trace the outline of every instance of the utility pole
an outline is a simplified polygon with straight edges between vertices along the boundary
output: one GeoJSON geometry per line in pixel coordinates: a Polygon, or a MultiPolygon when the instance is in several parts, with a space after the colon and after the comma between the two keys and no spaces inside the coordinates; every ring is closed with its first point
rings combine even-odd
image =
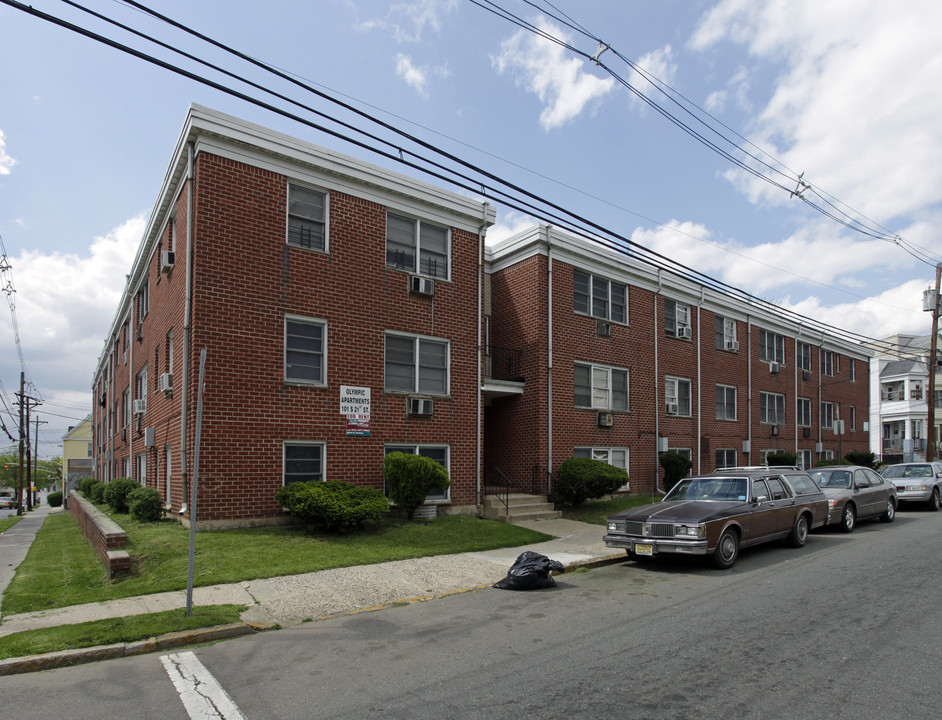
{"type": "Polygon", "coordinates": [[[21,371],[19,399],[19,455],[18,478],[17,507],[17,516],[23,515],[23,487],[24,443],[24,422],[25,372],[21,371]]]}
{"type": "Polygon", "coordinates": [[[41,422],[37,416],[35,420],[36,429],[35,427],[34,452],[34,470],[33,474],[34,478],[33,485],[37,485],[39,478],[39,470],[38,465],[39,461],[38,456],[39,432],[39,424],[47,424],[46,420],[41,422]]]}
{"type": "Polygon", "coordinates": [[[942,280],[942,262],[936,265],[936,272],[934,296],[928,304],[924,298],[924,310],[931,310],[932,314],[930,349],[927,406],[928,404],[926,457],[926,461],[931,463],[935,458],[936,431],[935,424],[935,382],[937,367],[937,361],[940,284],[942,280]],[[925,306],[929,304],[929,309],[925,306]]]}

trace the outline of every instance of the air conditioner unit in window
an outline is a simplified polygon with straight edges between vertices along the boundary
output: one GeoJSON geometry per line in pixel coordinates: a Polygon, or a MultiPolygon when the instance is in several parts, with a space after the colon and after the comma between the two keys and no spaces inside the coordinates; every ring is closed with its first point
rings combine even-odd
{"type": "Polygon", "coordinates": [[[411,292],[418,294],[429,296],[434,296],[435,292],[435,282],[432,278],[428,278],[415,275],[411,277],[411,292]]]}
{"type": "Polygon", "coordinates": [[[132,406],[133,412],[136,416],[142,414],[146,412],[146,399],[135,399],[132,406]]]}
{"type": "Polygon", "coordinates": [[[125,427],[121,429],[121,441],[126,443],[127,439],[127,427],[125,427]]]}
{"type": "Polygon", "coordinates": [[[613,427],[614,421],[614,415],[611,413],[603,412],[599,412],[597,420],[599,427],[613,427]]]}
{"type": "Polygon", "coordinates": [[[778,436],[779,434],[779,426],[775,425],[772,425],[770,429],[771,436],[778,436]]]}
{"type": "Polygon", "coordinates": [[[689,327],[677,327],[676,332],[676,337],[684,339],[692,339],[692,329],[689,327]]]}
{"type": "Polygon", "coordinates": [[[600,336],[611,336],[611,323],[603,321],[597,321],[597,334],[600,336]]]}
{"type": "Polygon", "coordinates": [[[175,260],[175,252],[166,250],[161,252],[160,259],[160,268],[161,272],[168,273],[171,271],[174,266],[175,260]]]}
{"type": "Polygon", "coordinates": [[[803,380],[806,381],[810,380],[811,375],[810,371],[806,370],[803,370],[802,375],[803,380]]]}
{"type": "Polygon", "coordinates": [[[727,340],[725,344],[726,350],[736,352],[738,352],[739,348],[739,343],[734,340],[727,340]]]}
{"type": "Polygon", "coordinates": [[[811,436],[811,428],[809,427],[803,427],[802,430],[803,437],[807,438],[811,436]]]}
{"type": "Polygon", "coordinates": [[[143,331],[141,326],[138,326],[136,330],[136,338],[139,342],[143,340],[143,331]]]}
{"type": "Polygon", "coordinates": [[[779,363],[775,362],[771,362],[770,365],[770,373],[775,374],[779,373],[779,367],[780,369],[779,363]]]}
{"type": "Polygon", "coordinates": [[[408,411],[410,415],[429,416],[433,414],[433,400],[425,398],[408,398],[408,411]]]}
{"type": "Polygon", "coordinates": [[[666,403],[666,415],[678,415],[678,403],[666,403]]]}
{"type": "Polygon", "coordinates": [[[170,392],[172,389],[172,374],[168,372],[169,373],[164,373],[159,376],[159,385],[160,391],[165,392],[170,392]]]}

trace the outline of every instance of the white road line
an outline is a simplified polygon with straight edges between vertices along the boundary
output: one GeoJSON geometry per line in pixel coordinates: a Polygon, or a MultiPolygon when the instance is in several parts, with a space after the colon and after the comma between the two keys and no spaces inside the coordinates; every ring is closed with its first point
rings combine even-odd
{"type": "Polygon", "coordinates": [[[192,720],[245,720],[243,716],[236,705],[213,676],[197,658],[193,652],[188,651],[161,656],[160,659],[168,675],[178,692],[186,710],[192,720]]]}

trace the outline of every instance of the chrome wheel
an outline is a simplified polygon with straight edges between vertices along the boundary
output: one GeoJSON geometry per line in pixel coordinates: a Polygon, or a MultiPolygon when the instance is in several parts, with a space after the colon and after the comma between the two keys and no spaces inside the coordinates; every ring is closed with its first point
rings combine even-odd
{"type": "Polygon", "coordinates": [[[889,499],[884,513],[880,516],[880,520],[887,523],[891,522],[895,519],[895,515],[896,507],[894,501],[891,499],[889,499]]]}
{"type": "Polygon", "coordinates": [[[840,526],[841,532],[849,533],[854,530],[856,523],[856,512],[853,505],[847,504],[843,510],[840,526]]]}
{"type": "Polygon", "coordinates": [[[932,511],[937,511],[940,509],[940,505],[942,505],[942,501],[940,501],[940,493],[937,487],[933,489],[931,497],[929,501],[929,509],[932,511]]]}
{"type": "Polygon", "coordinates": [[[807,540],[809,531],[808,521],[806,515],[801,515],[798,518],[788,538],[788,545],[796,548],[804,546],[807,540]]]}
{"type": "Polygon", "coordinates": [[[738,556],[739,540],[737,533],[733,529],[728,529],[723,532],[720,538],[716,549],[713,556],[713,561],[715,566],[721,569],[728,569],[734,564],[738,556]]]}

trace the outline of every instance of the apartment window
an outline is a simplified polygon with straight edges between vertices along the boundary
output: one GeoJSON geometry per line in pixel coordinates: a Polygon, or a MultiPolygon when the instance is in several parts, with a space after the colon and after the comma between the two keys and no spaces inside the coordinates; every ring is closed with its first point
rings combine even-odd
{"type": "Polygon", "coordinates": [[[149,278],[145,278],[142,286],[137,295],[138,315],[138,320],[141,321],[145,318],[149,310],[149,278]]]}
{"type": "Polygon", "coordinates": [[[782,394],[766,392],[760,392],[760,423],[778,425],[785,425],[785,396],[782,394]]]}
{"type": "Polygon", "coordinates": [[[135,456],[136,477],[134,478],[140,485],[146,485],[147,481],[147,457],[146,453],[142,453],[135,456]]]}
{"type": "Polygon", "coordinates": [[[289,183],[288,188],[288,218],[287,243],[293,246],[322,251],[326,251],[326,232],[327,194],[313,189],[289,183]]]}
{"type": "Polygon", "coordinates": [[[131,419],[131,405],[130,388],[125,388],[122,395],[123,415],[123,427],[130,425],[131,419]]]}
{"type": "Polygon", "coordinates": [[[934,390],[934,404],[936,408],[942,407],[942,391],[938,390],[934,390]]]}
{"type": "Polygon", "coordinates": [[[854,359],[850,357],[849,362],[849,366],[850,378],[851,382],[856,382],[856,364],[854,359]]]}
{"type": "Polygon", "coordinates": [[[797,424],[801,427],[811,427],[812,423],[812,407],[810,398],[803,398],[799,397],[797,403],[797,424]]]}
{"type": "Polygon", "coordinates": [[[852,405],[849,407],[850,419],[850,430],[852,431],[856,430],[856,407],[852,405]]]}
{"type": "Polygon", "coordinates": [[[823,450],[821,454],[821,459],[826,460],[832,460],[835,458],[835,454],[834,450],[823,450]]]}
{"type": "Polygon", "coordinates": [[[822,402],[821,409],[821,421],[822,427],[831,430],[833,429],[835,417],[835,407],[833,403],[829,402],[822,402]]]}
{"type": "MultiPolygon", "coordinates": [[[[440,464],[448,471],[449,467],[449,447],[445,445],[424,445],[405,444],[401,445],[386,445],[383,453],[400,452],[418,455],[428,458],[440,464]]],[[[426,502],[435,501],[447,501],[450,497],[448,488],[444,490],[438,489],[432,489],[426,497],[426,502]]],[[[388,495],[388,490],[384,488],[384,492],[388,495]]]]}
{"type": "Polygon", "coordinates": [[[691,337],[692,333],[690,314],[690,309],[688,305],[681,304],[669,299],[665,299],[665,331],[669,334],[678,337],[691,337]]]}
{"type": "Polygon", "coordinates": [[[736,402],[737,390],[735,386],[722,385],[718,384],[716,387],[716,420],[722,420],[735,421],[737,418],[737,411],[736,402]]]}
{"type": "Polygon", "coordinates": [[[839,371],[839,364],[835,353],[828,350],[821,350],[821,371],[824,376],[834,376],[837,371],[839,371]]]}
{"type": "Polygon", "coordinates": [[[324,481],[324,461],[325,447],[323,443],[309,442],[296,442],[290,441],[283,444],[283,484],[287,485],[294,482],[324,481]]]}
{"type": "Polygon", "coordinates": [[[616,282],[574,269],[573,284],[574,312],[589,315],[594,317],[619,323],[627,323],[627,289],[625,285],[616,282]]]}
{"type": "Polygon", "coordinates": [[[737,467],[737,451],[734,449],[717,449],[715,452],[716,469],[720,469],[730,467],[737,467]]]}
{"type": "Polygon", "coordinates": [[[734,320],[720,316],[716,316],[716,349],[735,351],[738,347],[736,329],[736,322],[734,320]]]}
{"type": "Polygon", "coordinates": [[[783,335],[776,334],[765,330],[759,330],[759,356],[761,360],[783,364],[785,363],[785,339],[783,335]]]}
{"type": "Polygon", "coordinates": [[[592,408],[610,410],[628,410],[628,370],[603,366],[576,363],[574,370],[574,403],[576,407],[592,408]]]}
{"type": "Polygon", "coordinates": [[[172,373],[174,368],[173,366],[174,352],[174,344],[173,331],[170,331],[166,337],[166,351],[167,355],[166,360],[166,364],[167,372],[172,373]]]}
{"type": "Polygon", "coordinates": [[[797,347],[796,349],[798,368],[810,372],[812,369],[812,346],[806,343],[801,342],[797,342],[797,347]]]}
{"type": "Polygon", "coordinates": [[[135,386],[135,399],[146,400],[147,398],[147,386],[148,370],[146,366],[136,375],[135,386]]]}
{"type": "Polygon", "coordinates": [[[444,340],[386,333],[385,342],[385,390],[391,392],[413,392],[442,395],[447,395],[449,390],[448,364],[449,360],[449,343],[444,340]]]}
{"type": "Polygon", "coordinates": [[[673,377],[665,377],[665,392],[666,414],[673,415],[688,417],[691,415],[691,381],[688,379],[673,377]]]}
{"type": "Polygon", "coordinates": [[[910,393],[910,399],[915,400],[922,400],[923,396],[923,387],[921,382],[913,382],[911,386],[910,393]]]}
{"type": "MultiPolygon", "coordinates": [[[[575,447],[573,453],[573,457],[580,458],[589,458],[597,460],[621,469],[628,473],[629,448],[619,447],[575,447]]],[[[629,488],[629,484],[627,483],[619,489],[626,490],[629,488]]]]}
{"type": "Polygon", "coordinates": [[[285,319],[285,377],[286,381],[323,385],[326,381],[325,365],[326,351],[325,345],[326,325],[320,321],[291,317],[285,319]]]}
{"type": "Polygon", "coordinates": [[[437,278],[448,278],[449,229],[388,212],[387,217],[386,244],[386,266],[402,269],[437,278]],[[418,267],[415,261],[418,257],[418,267]]]}
{"type": "Polygon", "coordinates": [[[798,467],[803,470],[809,470],[813,468],[813,454],[811,449],[800,449],[798,452],[798,467]]]}

